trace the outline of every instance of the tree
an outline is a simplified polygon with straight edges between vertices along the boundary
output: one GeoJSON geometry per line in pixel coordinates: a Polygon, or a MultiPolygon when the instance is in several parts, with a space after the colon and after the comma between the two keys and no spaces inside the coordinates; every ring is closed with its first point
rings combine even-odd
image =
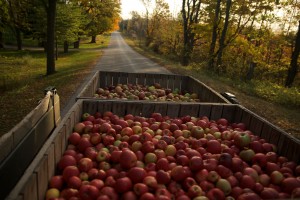
{"type": "Polygon", "coordinates": [[[0,48],[4,48],[3,34],[5,26],[7,25],[8,19],[8,5],[6,0],[0,0],[0,48]]]}
{"type": "Polygon", "coordinates": [[[14,34],[16,38],[17,44],[17,49],[20,50],[22,49],[22,32],[28,30],[29,28],[28,20],[27,11],[31,4],[28,0],[7,0],[5,1],[0,3],[4,7],[0,9],[5,13],[1,13],[1,19],[3,19],[3,25],[4,23],[6,28],[7,26],[14,34]]]}
{"type": "Polygon", "coordinates": [[[227,0],[226,3],[226,10],[224,26],[223,28],[219,42],[219,49],[217,59],[217,71],[218,73],[220,69],[221,71],[222,65],[222,57],[223,51],[225,47],[225,40],[227,33],[229,21],[231,5],[231,0],[227,0]]]}
{"type": "Polygon", "coordinates": [[[83,26],[84,22],[83,15],[81,15],[81,9],[77,4],[69,3],[61,3],[63,4],[58,4],[57,8],[56,27],[56,34],[57,42],[61,44],[64,44],[64,52],[67,53],[68,51],[69,43],[77,41],[79,37],[79,33],[83,32],[84,31],[80,28],[83,26]]]}
{"type": "Polygon", "coordinates": [[[295,40],[295,44],[294,49],[292,54],[291,59],[290,67],[288,71],[288,77],[287,75],[285,86],[287,87],[291,87],[293,83],[299,68],[298,61],[300,49],[300,19],[299,22],[298,29],[295,40]]]}
{"type": "Polygon", "coordinates": [[[212,37],[210,46],[209,53],[208,58],[209,56],[209,62],[208,66],[210,69],[213,68],[214,62],[214,56],[215,48],[217,40],[218,23],[220,19],[219,18],[220,12],[221,0],[217,0],[216,6],[215,9],[215,13],[213,21],[212,37]]]}
{"type": "Polygon", "coordinates": [[[149,12],[148,8],[151,7],[151,0],[142,0],[140,1],[144,4],[146,11],[146,32],[145,30],[146,34],[146,46],[149,46],[151,42],[150,34],[149,21],[149,12]]]}
{"type": "Polygon", "coordinates": [[[48,0],[48,5],[45,4],[46,8],[47,16],[47,39],[46,43],[47,61],[47,75],[51,75],[51,74],[55,73],[55,29],[56,8],[57,0],[48,0]]]}
{"type": "Polygon", "coordinates": [[[80,0],[80,4],[85,10],[86,17],[88,20],[88,22],[85,27],[88,33],[88,35],[92,37],[91,43],[95,43],[96,41],[96,36],[105,32],[113,29],[115,24],[115,21],[119,19],[120,9],[120,1],[118,0],[108,0],[92,1],[82,0],[81,2],[80,0]]]}
{"type": "Polygon", "coordinates": [[[191,58],[191,55],[193,51],[195,40],[194,26],[199,23],[200,17],[200,12],[201,0],[183,0],[182,3],[182,11],[181,11],[183,22],[183,42],[182,61],[182,65],[186,67],[189,63],[191,58]]]}
{"type": "Polygon", "coordinates": [[[165,22],[170,19],[170,13],[168,4],[163,0],[156,0],[155,2],[155,6],[152,14],[149,20],[146,21],[148,21],[148,25],[147,29],[148,29],[147,33],[146,46],[149,46],[151,43],[153,48],[157,53],[159,48],[159,47],[163,42],[161,39],[162,35],[166,34],[163,31],[165,30],[163,26],[164,26],[165,22]]]}

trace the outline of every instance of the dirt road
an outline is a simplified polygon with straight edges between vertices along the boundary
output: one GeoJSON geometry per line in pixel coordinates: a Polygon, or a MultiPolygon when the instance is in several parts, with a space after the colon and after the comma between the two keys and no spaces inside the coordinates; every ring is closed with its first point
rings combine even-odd
{"type": "Polygon", "coordinates": [[[96,70],[109,71],[127,72],[146,73],[159,73],[168,74],[172,73],[145,57],[136,52],[130,47],[126,43],[119,32],[113,32],[111,36],[111,40],[109,46],[104,51],[104,55],[100,58],[99,62],[96,67],[96,70]]]}
{"type": "Polygon", "coordinates": [[[65,107],[61,109],[61,117],[63,117],[72,106],[75,102],[76,97],[79,93],[92,77],[96,71],[112,71],[123,72],[146,73],[152,73],[171,74],[171,72],[147,58],[136,52],[130,47],[126,43],[119,32],[114,32],[111,34],[111,38],[109,46],[104,50],[104,54],[99,60],[94,69],[89,76],[85,79],[81,85],[75,92],[70,99],[68,103],[65,107]]]}

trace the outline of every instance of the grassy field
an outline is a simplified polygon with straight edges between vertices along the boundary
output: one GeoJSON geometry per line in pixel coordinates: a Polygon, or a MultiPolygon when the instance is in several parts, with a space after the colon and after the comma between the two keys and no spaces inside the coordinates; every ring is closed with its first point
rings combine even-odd
{"type": "Polygon", "coordinates": [[[88,75],[96,62],[101,55],[101,49],[107,46],[109,41],[109,36],[98,36],[96,44],[92,44],[87,40],[83,40],[79,49],[74,49],[70,48],[70,52],[66,54],[59,51],[58,58],[56,62],[56,69],[57,73],[49,76],[45,76],[46,72],[46,59],[43,49],[34,48],[30,50],[17,51],[8,49],[0,50],[0,111],[1,115],[0,126],[0,136],[6,133],[26,116],[31,110],[37,106],[39,100],[44,97],[44,89],[50,86],[54,86],[57,90],[59,94],[61,102],[61,107],[62,109],[73,93],[78,87],[84,78],[84,77],[88,75]]]}
{"type": "Polygon", "coordinates": [[[191,66],[189,67],[184,67],[172,61],[158,55],[146,49],[141,48],[137,43],[127,38],[126,40],[128,44],[140,53],[148,57],[175,73],[183,75],[190,75],[203,82],[218,92],[229,92],[235,94],[238,100],[242,105],[266,119],[275,125],[281,128],[295,137],[300,139],[300,88],[293,88],[289,89],[269,83],[257,82],[246,83],[238,80],[234,80],[224,77],[216,75],[208,71],[191,66]]]}

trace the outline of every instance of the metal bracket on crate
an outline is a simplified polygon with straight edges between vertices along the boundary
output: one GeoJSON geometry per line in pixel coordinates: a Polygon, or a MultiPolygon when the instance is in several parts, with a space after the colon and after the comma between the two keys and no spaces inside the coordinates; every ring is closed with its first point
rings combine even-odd
{"type": "Polygon", "coordinates": [[[239,102],[234,94],[228,92],[224,92],[220,94],[223,96],[232,103],[235,104],[239,104],[239,102]]]}
{"type": "Polygon", "coordinates": [[[51,91],[49,92],[52,92],[53,94],[57,94],[57,91],[55,87],[54,86],[50,86],[44,89],[44,93],[46,96],[47,92],[51,91]]]}

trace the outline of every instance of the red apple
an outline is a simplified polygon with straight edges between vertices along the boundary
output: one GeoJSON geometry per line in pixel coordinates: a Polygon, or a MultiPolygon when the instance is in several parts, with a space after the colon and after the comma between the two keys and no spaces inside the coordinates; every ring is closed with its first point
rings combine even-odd
{"type": "Polygon", "coordinates": [[[100,193],[99,191],[100,196],[105,195],[107,195],[108,196],[110,200],[118,200],[119,198],[119,197],[114,188],[113,187],[105,186],[100,190],[100,193]]]}
{"type": "Polygon", "coordinates": [[[224,192],[220,189],[218,188],[212,188],[212,189],[208,191],[206,195],[209,199],[213,199],[224,200],[225,198],[224,192]]]}
{"type": "Polygon", "coordinates": [[[131,179],[127,177],[122,177],[124,178],[120,178],[116,180],[115,189],[118,193],[124,193],[131,190],[132,188],[132,183],[131,179]]]}
{"type": "Polygon", "coordinates": [[[77,165],[79,170],[82,172],[87,172],[91,169],[93,168],[93,161],[89,158],[83,157],[85,158],[80,159],[77,165]]]}
{"type": "Polygon", "coordinates": [[[142,183],[137,183],[133,186],[133,190],[137,196],[140,196],[149,191],[148,186],[146,184],[142,183]]]}
{"type": "Polygon", "coordinates": [[[196,156],[192,157],[189,161],[189,166],[192,171],[197,171],[201,169],[202,169],[203,165],[203,161],[201,157],[199,156],[196,156]]]}
{"type": "Polygon", "coordinates": [[[120,164],[122,168],[127,169],[131,168],[135,166],[137,162],[137,157],[135,153],[129,150],[123,150],[120,156],[120,164]]]}
{"type": "Polygon", "coordinates": [[[67,184],[69,188],[78,189],[80,188],[82,184],[82,180],[77,176],[73,176],[69,178],[67,184]]]}
{"type": "Polygon", "coordinates": [[[54,175],[56,176],[52,176],[49,181],[49,187],[51,188],[55,188],[59,190],[61,190],[63,186],[63,182],[64,183],[62,175],[54,175]]]}
{"type": "Polygon", "coordinates": [[[70,134],[68,138],[68,142],[71,144],[76,145],[78,144],[81,138],[80,134],[78,132],[74,132],[70,134]]]}
{"type": "Polygon", "coordinates": [[[247,147],[248,147],[251,141],[249,134],[246,132],[236,132],[236,133],[233,138],[234,142],[234,144],[240,148],[247,147]]]}
{"type": "Polygon", "coordinates": [[[294,189],[300,187],[300,183],[299,179],[298,179],[294,177],[287,177],[289,178],[284,178],[286,179],[282,180],[281,185],[282,191],[287,193],[291,194],[294,189]]]}
{"type": "Polygon", "coordinates": [[[79,190],[79,197],[83,200],[89,200],[96,199],[98,197],[99,193],[99,192],[98,188],[92,185],[82,185],[79,190]]]}
{"type": "Polygon", "coordinates": [[[61,171],[62,170],[68,166],[76,166],[77,164],[76,160],[73,156],[67,155],[65,155],[59,160],[58,167],[61,171]]]}
{"type": "Polygon", "coordinates": [[[142,182],[142,180],[146,177],[147,173],[145,169],[138,167],[133,167],[131,168],[130,168],[127,174],[127,175],[131,180],[133,184],[140,182],[142,182]]]}
{"type": "Polygon", "coordinates": [[[171,176],[173,180],[178,181],[183,181],[187,176],[188,178],[188,173],[186,169],[182,166],[180,165],[178,165],[174,167],[171,171],[171,176]]]}
{"type": "Polygon", "coordinates": [[[68,182],[68,179],[73,176],[79,176],[80,172],[78,168],[75,166],[68,166],[66,167],[65,167],[62,174],[64,181],[68,182]]]}
{"type": "Polygon", "coordinates": [[[170,173],[163,170],[158,170],[156,174],[156,177],[158,184],[163,184],[165,185],[169,183],[171,179],[170,173]]]}

